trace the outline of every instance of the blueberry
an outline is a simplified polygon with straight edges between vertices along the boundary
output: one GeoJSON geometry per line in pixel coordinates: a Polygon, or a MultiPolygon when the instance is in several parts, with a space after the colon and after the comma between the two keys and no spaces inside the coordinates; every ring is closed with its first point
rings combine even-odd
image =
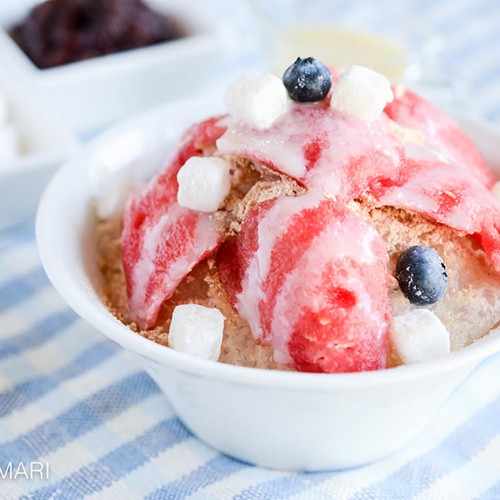
{"type": "Polygon", "coordinates": [[[298,102],[315,102],[324,99],[330,90],[332,83],[332,78],[331,73],[327,66],[319,60],[309,57],[302,59],[300,57],[283,73],[283,82],[291,99],[298,102]]]}
{"type": "Polygon", "coordinates": [[[398,259],[396,267],[396,277],[401,290],[411,303],[419,305],[427,305],[435,303],[443,297],[447,288],[448,278],[445,264],[439,255],[434,249],[424,246],[413,246],[401,253],[398,259]]]}

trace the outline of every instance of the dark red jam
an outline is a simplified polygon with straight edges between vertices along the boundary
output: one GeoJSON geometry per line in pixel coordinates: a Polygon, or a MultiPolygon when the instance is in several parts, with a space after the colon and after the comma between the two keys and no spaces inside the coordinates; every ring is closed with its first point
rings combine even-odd
{"type": "Polygon", "coordinates": [[[176,39],[184,35],[183,30],[175,20],[151,9],[141,0],[48,0],[33,8],[24,20],[12,29],[11,34],[13,38],[20,47],[39,68],[48,68],[74,62],[176,39]]]}

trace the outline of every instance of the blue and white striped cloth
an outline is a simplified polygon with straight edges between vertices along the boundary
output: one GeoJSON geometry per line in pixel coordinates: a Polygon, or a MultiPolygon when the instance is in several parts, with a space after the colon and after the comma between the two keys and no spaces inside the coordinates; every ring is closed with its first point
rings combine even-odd
{"type": "MultiPolygon", "coordinates": [[[[177,498],[216,499],[378,499],[500,500],[500,354],[485,361],[449,400],[423,434],[409,446],[395,455],[365,467],[341,472],[300,474],[260,469],[221,455],[192,436],[176,417],[157,387],[129,355],[106,339],[71,312],[46,279],[37,254],[32,226],[12,230],[0,238],[0,498],[75,499],[83,497],[105,499],[164,499],[177,498]],[[42,474],[30,473],[32,463],[42,468],[42,474]]],[[[500,123],[500,3],[496,0],[460,0],[452,1],[418,0],[419,13],[447,37],[448,43],[444,65],[463,77],[476,113],[500,123]]],[[[231,0],[213,0],[214,8],[219,8],[239,35],[245,32],[245,14],[231,0]]]]}
{"type": "Polygon", "coordinates": [[[12,463],[12,477],[21,462],[29,473],[30,463],[39,462],[49,470],[30,478],[22,474],[10,479],[0,477],[0,498],[70,499],[83,497],[109,499],[168,499],[172,498],[221,499],[322,498],[343,499],[499,499],[500,493],[500,354],[484,362],[444,406],[424,433],[411,446],[388,458],[368,466],[343,472],[300,474],[260,469],[221,455],[192,436],[176,417],[157,387],[128,354],[106,339],[71,312],[50,285],[41,268],[31,228],[17,231],[0,243],[0,467],[6,476],[8,464],[12,463]]]}

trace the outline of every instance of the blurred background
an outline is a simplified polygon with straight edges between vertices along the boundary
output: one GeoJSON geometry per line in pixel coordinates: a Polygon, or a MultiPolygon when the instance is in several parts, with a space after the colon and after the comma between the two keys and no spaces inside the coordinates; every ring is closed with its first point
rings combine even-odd
{"type": "Polygon", "coordinates": [[[456,109],[496,123],[500,123],[500,3],[496,0],[404,0],[400,2],[360,0],[207,0],[203,2],[187,0],[1,0],[0,5],[0,229],[15,225],[33,215],[43,188],[57,167],[76,149],[114,122],[162,104],[202,93],[209,99],[220,99],[229,82],[243,71],[262,68],[280,75],[298,57],[314,56],[338,68],[353,64],[362,64],[384,73],[393,81],[409,86],[447,110],[456,109]]]}
{"type": "Polygon", "coordinates": [[[53,171],[76,149],[112,123],[156,106],[203,93],[210,99],[218,99],[234,77],[250,69],[264,69],[279,74],[298,57],[314,56],[337,68],[352,64],[362,64],[384,73],[393,81],[411,87],[446,110],[456,110],[500,123],[500,3],[496,0],[404,0],[400,2],[360,0],[208,0],[201,2],[188,0],[1,0],[0,5],[0,228],[11,226],[33,215],[42,190],[53,171]]]}
{"type": "Polygon", "coordinates": [[[220,74],[235,69],[236,74],[247,66],[266,67],[279,73],[298,56],[314,55],[337,67],[352,63],[364,64],[385,73],[393,80],[401,81],[415,88],[443,106],[455,106],[493,121],[500,121],[500,34],[497,28],[500,21],[500,3],[490,0],[442,0],[438,2],[430,0],[406,0],[396,3],[384,0],[377,2],[366,0],[314,0],[307,2],[292,0],[253,0],[232,2],[227,0],[213,0],[208,3],[212,12],[218,12],[226,19],[225,34],[230,53],[220,74]]]}

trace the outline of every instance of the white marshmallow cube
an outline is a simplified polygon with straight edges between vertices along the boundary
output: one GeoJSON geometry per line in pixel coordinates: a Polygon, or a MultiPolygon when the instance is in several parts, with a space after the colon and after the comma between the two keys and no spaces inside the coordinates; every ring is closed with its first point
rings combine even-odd
{"type": "Polygon", "coordinates": [[[365,67],[353,65],[340,75],[337,84],[333,87],[331,101],[331,108],[356,117],[368,123],[374,120],[383,110],[387,103],[391,102],[394,98],[388,78],[383,75],[365,67]]]}
{"type": "Polygon", "coordinates": [[[179,186],[177,197],[178,204],[183,207],[207,213],[216,211],[229,193],[230,189],[230,164],[221,158],[213,157],[192,157],[186,161],[178,173],[177,178],[179,186]]]}
{"type": "Polygon", "coordinates": [[[500,202],[500,181],[497,181],[494,185],[492,189],[492,193],[495,198],[500,202]]]}
{"type": "Polygon", "coordinates": [[[0,125],[0,163],[4,163],[9,161],[15,158],[19,155],[19,140],[18,131],[14,124],[7,124],[5,125],[0,125]]]}
{"type": "Polygon", "coordinates": [[[390,330],[392,341],[397,353],[404,364],[413,364],[428,361],[445,355],[450,352],[450,336],[448,331],[441,321],[433,312],[426,309],[415,309],[404,314],[393,318],[390,330]]]}
{"type": "Polygon", "coordinates": [[[110,219],[118,215],[123,211],[130,193],[136,188],[135,184],[125,179],[118,178],[118,176],[110,176],[100,184],[96,199],[96,210],[98,218],[102,220],[110,219]]]}
{"type": "Polygon", "coordinates": [[[173,312],[169,333],[168,345],[173,349],[204,359],[216,361],[220,355],[223,335],[223,331],[225,318],[219,310],[217,309],[194,304],[177,305],[173,312]]]}
{"type": "Polygon", "coordinates": [[[288,108],[288,94],[282,80],[273,74],[267,73],[253,72],[242,75],[230,84],[225,94],[225,104],[228,110],[229,114],[239,119],[258,129],[266,129],[273,125],[278,118],[285,114],[288,108]]]}
{"type": "Polygon", "coordinates": [[[123,212],[127,200],[132,191],[138,188],[141,184],[133,179],[133,170],[138,166],[134,163],[115,170],[114,171],[110,164],[98,156],[93,156],[91,160],[89,172],[89,176],[94,189],[95,196],[94,201],[97,215],[99,219],[106,220],[117,216],[123,212]]]}
{"type": "Polygon", "coordinates": [[[7,99],[5,95],[0,92],[0,127],[3,125],[8,123],[9,119],[9,111],[7,99]]]}

